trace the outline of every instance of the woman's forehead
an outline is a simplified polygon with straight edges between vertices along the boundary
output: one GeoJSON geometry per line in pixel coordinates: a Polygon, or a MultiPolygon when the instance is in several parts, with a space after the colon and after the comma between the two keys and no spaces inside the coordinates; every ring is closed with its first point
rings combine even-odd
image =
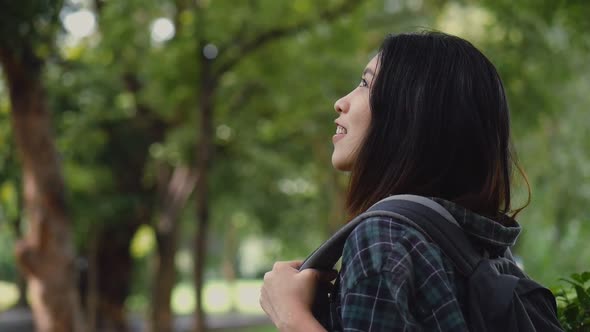
{"type": "Polygon", "coordinates": [[[376,72],[378,64],[378,55],[375,55],[369,62],[366,66],[364,72],[372,72],[373,74],[376,72]]]}

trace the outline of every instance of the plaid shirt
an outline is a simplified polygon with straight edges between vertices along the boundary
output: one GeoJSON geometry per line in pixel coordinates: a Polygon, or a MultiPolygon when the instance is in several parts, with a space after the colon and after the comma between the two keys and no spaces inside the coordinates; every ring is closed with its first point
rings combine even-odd
{"type": "MultiPolygon", "coordinates": [[[[370,217],[357,226],[346,241],[343,253],[341,270],[335,286],[336,292],[331,298],[329,316],[322,323],[330,331],[468,331],[464,314],[465,312],[466,280],[456,272],[450,261],[435,244],[431,243],[418,231],[389,217],[370,217]]],[[[514,220],[512,225],[503,226],[494,221],[473,213],[451,202],[435,198],[433,199],[445,207],[461,225],[465,232],[481,247],[491,251],[512,246],[515,242],[521,228],[514,220]]]]}

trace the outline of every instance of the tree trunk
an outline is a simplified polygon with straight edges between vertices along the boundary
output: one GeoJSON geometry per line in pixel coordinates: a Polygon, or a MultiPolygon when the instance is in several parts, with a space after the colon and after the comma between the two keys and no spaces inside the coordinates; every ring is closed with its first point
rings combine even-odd
{"type": "Polygon", "coordinates": [[[144,220],[137,216],[121,216],[120,220],[111,221],[102,227],[102,231],[98,234],[96,268],[98,272],[97,287],[98,298],[96,318],[97,326],[97,331],[106,332],[124,332],[128,330],[125,302],[129,293],[133,275],[133,263],[129,248],[130,241],[144,220]]]}
{"type": "Polygon", "coordinates": [[[236,264],[237,253],[239,245],[239,240],[237,234],[237,229],[236,224],[230,221],[227,225],[227,228],[224,235],[224,245],[222,261],[222,272],[225,280],[230,290],[230,312],[237,312],[238,308],[234,294],[235,286],[237,277],[236,264]]]}
{"type": "MultiPolygon", "coordinates": [[[[98,324],[98,318],[97,320],[99,298],[100,296],[98,288],[99,273],[98,268],[98,244],[99,238],[96,236],[92,236],[88,247],[87,258],[88,262],[86,270],[86,278],[85,282],[87,295],[83,296],[85,300],[86,315],[88,332],[95,332],[98,324]]],[[[100,232],[100,225],[96,225],[92,227],[95,234],[100,232]]]]}
{"type": "Polygon", "coordinates": [[[17,277],[17,282],[18,295],[18,299],[15,305],[16,307],[23,308],[28,308],[29,304],[27,298],[27,292],[28,290],[26,280],[23,276],[19,274],[17,277]]]}
{"type": "MultiPolygon", "coordinates": [[[[171,299],[171,295],[176,278],[176,272],[174,264],[175,253],[177,248],[176,242],[178,226],[173,222],[173,228],[166,232],[158,233],[156,237],[158,245],[158,254],[154,279],[152,287],[152,309],[150,318],[151,322],[149,332],[169,332],[173,331],[173,314],[170,303],[171,299]]],[[[163,216],[160,218],[168,218],[163,216]]]]}
{"type": "Polygon", "coordinates": [[[83,322],[77,286],[77,276],[74,247],[72,243],[71,224],[65,201],[64,186],[59,157],[53,142],[50,114],[46,102],[45,92],[41,82],[42,61],[35,56],[31,48],[23,48],[17,55],[6,49],[0,49],[0,58],[7,81],[10,94],[12,124],[23,173],[24,215],[28,223],[28,230],[16,246],[17,261],[27,280],[31,299],[31,304],[37,332],[83,331],[83,322]]]}
{"type": "Polygon", "coordinates": [[[212,138],[213,132],[213,100],[216,87],[216,83],[212,74],[211,62],[212,61],[201,55],[200,110],[200,130],[199,141],[197,147],[197,172],[199,175],[195,188],[197,216],[198,220],[198,227],[194,245],[195,254],[194,273],[194,285],[196,293],[195,323],[194,332],[202,332],[206,331],[205,320],[205,315],[203,309],[202,300],[203,278],[205,265],[209,222],[209,198],[208,181],[209,170],[212,162],[213,142],[212,138]]]}
{"type": "Polygon", "coordinates": [[[177,167],[167,184],[164,193],[162,212],[158,219],[156,230],[156,235],[158,246],[158,254],[154,279],[152,287],[152,306],[150,316],[150,321],[149,332],[173,332],[173,315],[170,303],[172,291],[176,280],[175,257],[177,248],[178,234],[179,227],[178,222],[181,210],[186,203],[195,186],[197,178],[188,168],[182,167],[177,167]]]}
{"type": "MultiPolygon", "coordinates": [[[[25,277],[20,273],[18,273],[16,281],[18,292],[18,298],[15,307],[24,308],[28,308],[29,304],[27,298],[27,285],[25,277]]],[[[18,214],[13,221],[12,226],[17,239],[23,236],[21,229],[22,213],[22,201],[20,198],[21,193],[19,191],[17,199],[17,208],[18,214]]]]}

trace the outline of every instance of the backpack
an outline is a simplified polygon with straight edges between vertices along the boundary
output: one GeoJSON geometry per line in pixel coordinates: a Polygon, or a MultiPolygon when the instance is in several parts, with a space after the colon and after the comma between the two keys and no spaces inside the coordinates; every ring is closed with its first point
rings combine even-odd
{"type": "MultiPolygon", "coordinates": [[[[481,254],[472,243],[452,215],[443,207],[434,201],[424,197],[412,195],[395,195],[387,198],[377,203],[364,213],[350,221],[310,255],[303,263],[300,269],[313,268],[321,270],[331,270],[342,255],[345,241],[356,226],[369,217],[378,216],[389,216],[419,231],[431,242],[437,245],[456,267],[457,272],[467,279],[467,296],[465,306],[469,311],[463,313],[470,331],[500,331],[504,332],[521,331],[540,331],[544,332],[563,331],[557,318],[555,298],[551,291],[529,278],[515,263],[509,249],[502,255],[491,256],[487,253],[481,254]]],[[[318,284],[316,296],[312,311],[316,318],[320,317],[325,310],[329,310],[329,298],[332,290],[329,284],[318,284]]]]}

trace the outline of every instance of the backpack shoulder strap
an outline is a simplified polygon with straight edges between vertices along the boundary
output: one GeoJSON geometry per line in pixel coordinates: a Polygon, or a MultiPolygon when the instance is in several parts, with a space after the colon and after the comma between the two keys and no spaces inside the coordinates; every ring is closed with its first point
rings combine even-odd
{"type": "Polygon", "coordinates": [[[428,238],[439,246],[443,252],[455,265],[460,272],[466,276],[470,275],[482,258],[475,250],[458,223],[446,209],[434,201],[424,197],[412,195],[396,195],[387,198],[377,203],[365,212],[352,220],[339,230],[330,238],[319,247],[305,260],[300,269],[312,268],[323,270],[330,270],[341,257],[345,242],[354,229],[365,219],[375,216],[390,216],[403,223],[418,230],[428,238]]]}
{"type": "Polygon", "coordinates": [[[483,257],[478,252],[468,238],[458,222],[455,219],[444,207],[432,200],[421,196],[409,195],[398,195],[389,197],[375,204],[369,211],[379,211],[383,215],[389,215],[406,224],[417,229],[440,248],[445,256],[447,256],[454,264],[460,273],[466,276],[471,275],[473,271],[483,257]]]}

